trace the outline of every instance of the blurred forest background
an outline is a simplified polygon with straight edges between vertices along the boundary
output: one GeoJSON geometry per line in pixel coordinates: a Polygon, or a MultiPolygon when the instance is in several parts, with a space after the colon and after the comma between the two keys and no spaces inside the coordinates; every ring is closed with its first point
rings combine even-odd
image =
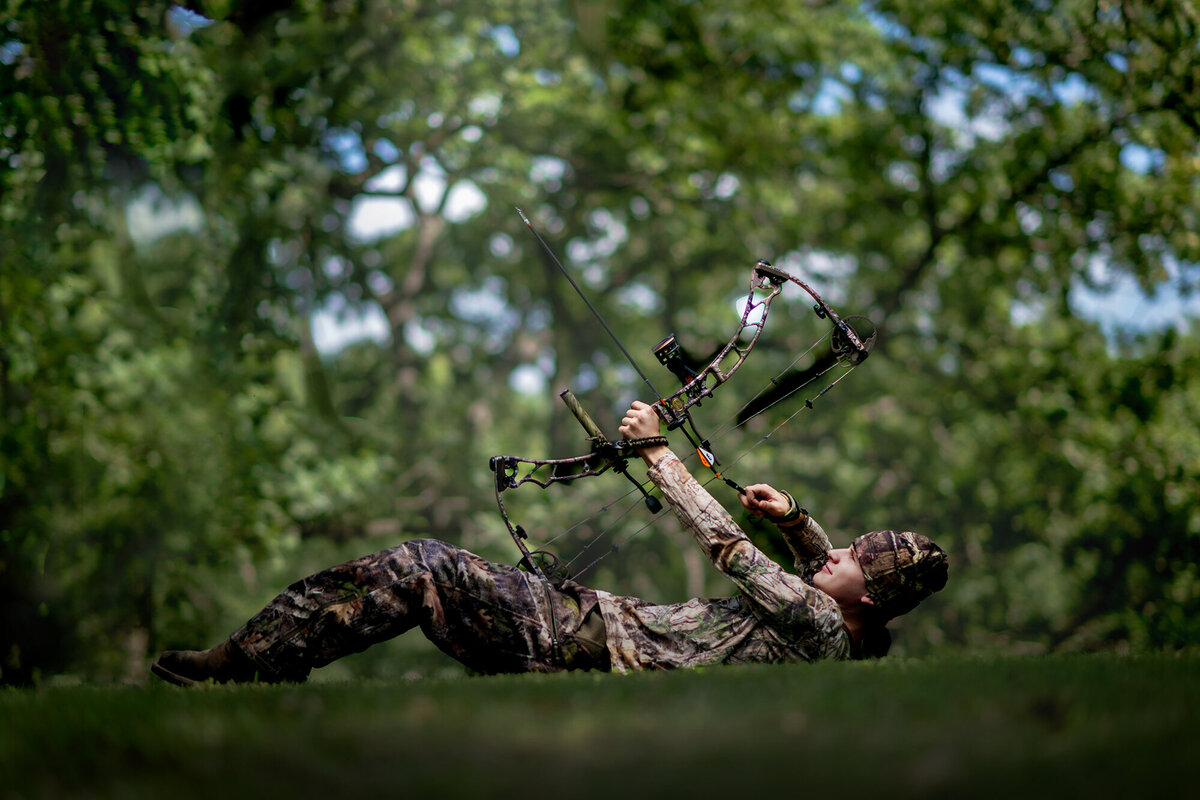
{"type": "MultiPolygon", "coordinates": [[[[860,531],[893,526],[932,534],[953,556],[950,586],[895,628],[897,654],[1173,650],[1200,643],[1200,430],[1200,347],[1194,326],[1200,254],[1200,12],[1190,0],[922,0],[832,1],[414,0],[8,1],[0,12],[0,682],[23,683],[65,675],[95,681],[140,681],[158,649],[212,645],[296,577],[415,536],[442,537],[511,564],[517,553],[495,509],[490,455],[565,456],[585,451],[583,432],[555,396],[569,386],[611,435],[626,404],[648,392],[515,214],[522,207],[658,386],[676,388],[649,351],[669,331],[699,360],[731,336],[754,261],[763,257],[807,280],[842,313],[868,316],[882,331],[872,358],[729,470],[741,484],[765,480],[791,490],[842,546],[860,531]]],[[[668,513],[653,527],[619,476],[505,495],[535,544],[577,525],[551,546],[562,556],[623,544],[583,577],[594,586],[666,601],[733,591],[693,550],[668,513]]],[[[801,294],[786,291],[744,369],[695,413],[701,429],[717,429],[827,329],[801,294]]],[[[741,453],[804,404],[794,396],[714,443],[723,454],[741,453]]],[[[717,499],[736,510],[731,490],[713,483],[717,499]]],[[[769,529],[747,528],[770,548],[769,529]]]]}

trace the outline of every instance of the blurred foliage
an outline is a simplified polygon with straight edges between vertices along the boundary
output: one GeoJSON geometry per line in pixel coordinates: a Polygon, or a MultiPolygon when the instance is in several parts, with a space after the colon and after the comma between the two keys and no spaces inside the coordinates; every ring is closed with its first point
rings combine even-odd
{"type": "MultiPolygon", "coordinates": [[[[9,1],[0,14],[0,581],[0,681],[22,683],[67,670],[97,679],[140,680],[151,653],[223,637],[285,582],[329,562],[413,536],[440,536],[504,561],[515,555],[495,511],[488,456],[577,454],[587,443],[553,395],[570,385],[606,431],[643,387],[512,210],[522,207],[641,362],[668,330],[700,361],[729,337],[753,262],[761,256],[804,277],[844,313],[868,315],[883,331],[875,355],[832,393],[743,457],[738,455],[803,405],[796,396],[740,427],[724,423],[790,364],[826,330],[801,297],[783,297],[746,368],[696,414],[738,479],[790,487],[840,544],[864,529],[901,526],[931,533],[955,560],[950,587],[897,626],[900,654],[954,647],[1016,651],[1177,648],[1197,641],[1198,575],[1196,335],[1189,327],[1108,330],[1080,311],[1079,293],[1117,291],[1127,279],[1189,295],[1200,254],[1200,106],[1193,55],[1199,18],[1190,3],[1025,0],[729,3],[503,0],[426,4],[384,0],[144,3],[9,1]],[[348,325],[376,319],[384,335],[326,349],[317,326],[333,317],[348,325]]],[[[730,591],[669,520],[650,527],[619,479],[514,496],[514,517],[580,569],[620,544],[583,576],[598,586],[663,601],[730,591]]]]}

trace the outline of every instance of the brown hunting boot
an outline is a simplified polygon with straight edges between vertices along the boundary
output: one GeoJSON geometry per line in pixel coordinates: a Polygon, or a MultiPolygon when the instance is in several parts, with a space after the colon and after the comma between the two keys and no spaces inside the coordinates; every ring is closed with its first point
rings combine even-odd
{"type": "Polygon", "coordinates": [[[265,682],[278,682],[279,678],[262,672],[230,639],[205,651],[165,651],[151,668],[153,673],[164,680],[179,686],[190,686],[210,680],[219,683],[246,683],[258,680],[265,682]]]}

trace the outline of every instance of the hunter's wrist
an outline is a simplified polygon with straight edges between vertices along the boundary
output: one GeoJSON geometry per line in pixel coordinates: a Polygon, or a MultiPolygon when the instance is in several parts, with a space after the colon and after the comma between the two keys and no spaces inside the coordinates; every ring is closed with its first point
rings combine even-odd
{"type": "Polygon", "coordinates": [[[788,509],[783,514],[777,515],[771,515],[767,517],[774,525],[785,527],[790,527],[800,523],[807,519],[807,511],[799,506],[794,497],[788,491],[781,491],[781,493],[788,502],[788,509]]]}

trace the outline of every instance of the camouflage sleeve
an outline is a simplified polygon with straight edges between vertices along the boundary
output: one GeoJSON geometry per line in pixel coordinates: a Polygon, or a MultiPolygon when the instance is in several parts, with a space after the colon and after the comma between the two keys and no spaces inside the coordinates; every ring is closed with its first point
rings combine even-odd
{"type": "Polygon", "coordinates": [[[832,598],[803,581],[800,577],[786,571],[752,544],[730,515],[689,473],[677,456],[672,453],[661,457],[649,470],[649,476],[660,489],[675,515],[692,534],[714,565],[734,582],[760,615],[769,618],[779,627],[797,629],[801,627],[838,630],[843,623],[840,611],[832,598]]]}
{"type": "Polygon", "coordinates": [[[832,546],[828,537],[822,527],[805,512],[795,524],[778,527],[794,557],[794,564],[797,572],[804,574],[808,571],[814,561],[824,564],[827,559],[827,554],[832,546]]]}

